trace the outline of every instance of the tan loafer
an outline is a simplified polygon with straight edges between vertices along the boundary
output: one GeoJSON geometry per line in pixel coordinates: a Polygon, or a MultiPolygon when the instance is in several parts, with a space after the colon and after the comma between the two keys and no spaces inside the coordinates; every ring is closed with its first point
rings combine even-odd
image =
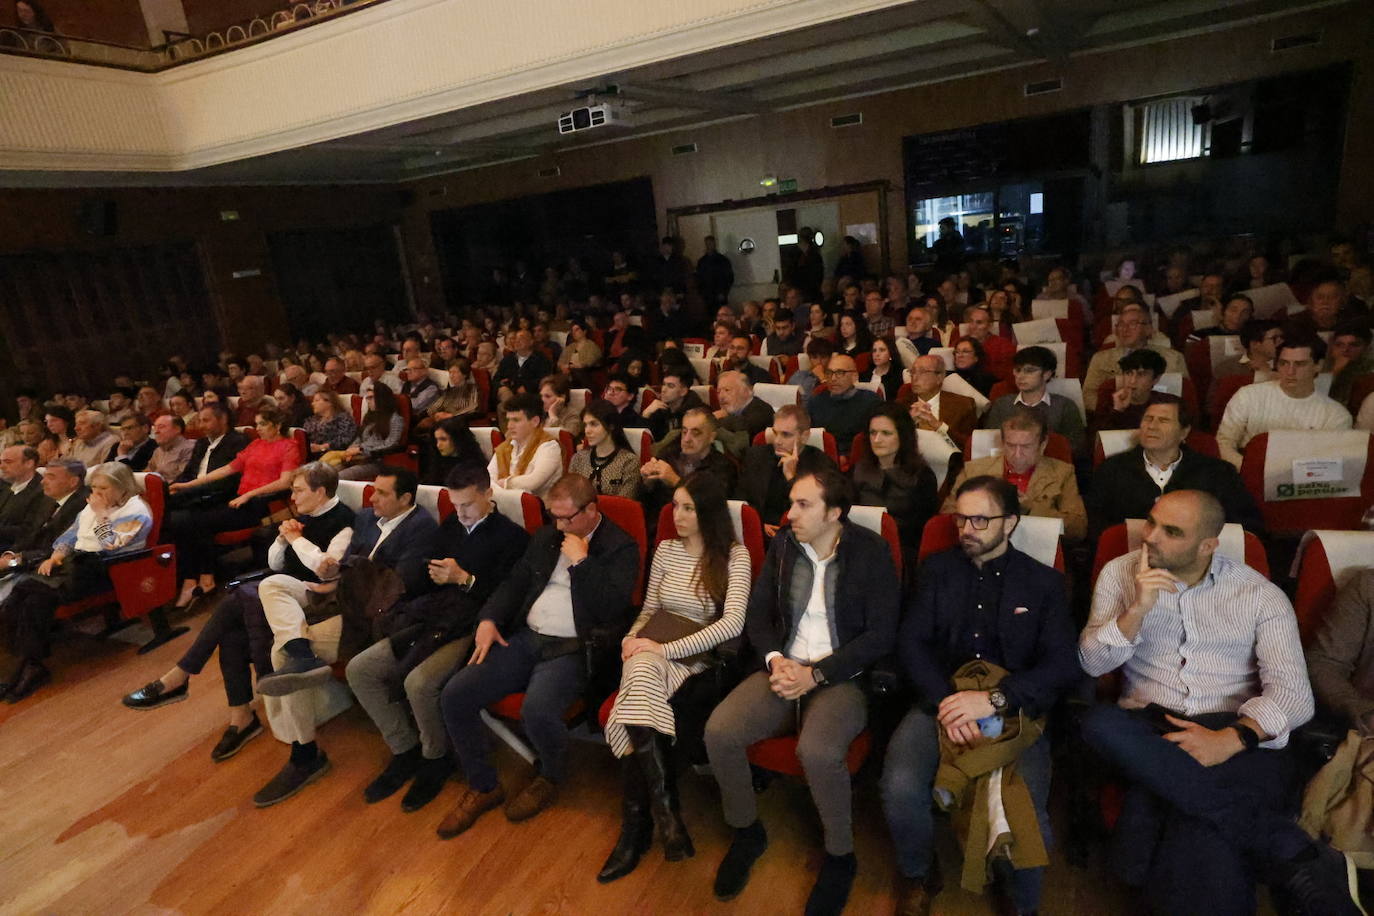
{"type": "Polygon", "coordinates": [[[505,799],[504,789],[500,785],[488,792],[478,792],[470,788],[465,790],[457,805],[441,822],[437,829],[438,835],[444,839],[455,837],[470,828],[482,814],[502,804],[505,799]]]}

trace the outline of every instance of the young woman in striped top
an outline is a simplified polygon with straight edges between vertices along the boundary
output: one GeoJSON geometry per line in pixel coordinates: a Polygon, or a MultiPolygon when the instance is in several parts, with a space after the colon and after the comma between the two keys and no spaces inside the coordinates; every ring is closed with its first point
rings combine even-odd
{"type": "Polygon", "coordinates": [[[672,511],[678,537],[658,544],[653,560],[643,608],[622,643],[623,670],[618,695],[604,731],[613,753],[622,760],[624,780],[623,820],[620,838],[597,878],[604,884],[632,871],[657,834],[662,840],[667,861],[677,861],[694,855],[693,845],[680,816],[676,784],[671,767],[671,743],[677,733],[670,699],[689,677],[709,667],[704,653],[741,633],[751,584],[751,567],[747,549],[736,541],[722,484],[710,474],[698,473],[686,478],[673,494],[672,511]],[[683,634],[663,643],[639,635],[645,633],[679,632],[683,634]],[[670,616],[651,624],[659,614],[670,616]]]}

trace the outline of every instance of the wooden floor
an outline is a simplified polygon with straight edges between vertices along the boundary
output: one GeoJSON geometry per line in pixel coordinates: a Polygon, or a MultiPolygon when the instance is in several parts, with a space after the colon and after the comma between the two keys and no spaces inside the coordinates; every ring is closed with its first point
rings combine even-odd
{"type": "MultiPolygon", "coordinates": [[[[118,698],[167,670],[189,643],[189,635],[142,657],[127,643],[73,636],[63,641],[53,662],[57,683],[22,705],[0,704],[0,914],[319,914],[376,913],[457,914],[800,913],[820,859],[819,830],[804,785],[778,780],[760,799],[771,842],[745,893],[730,905],[715,902],[709,887],[728,840],[713,782],[703,776],[683,776],[683,807],[698,850],[695,859],[669,864],[652,851],[632,875],[606,887],[593,879],[614,841],[618,825],[618,773],[603,745],[575,741],[570,784],[554,809],[515,826],[494,810],[460,838],[440,842],[433,830],[459,793],[456,781],[426,810],[405,815],[397,796],[373,807],[363,803],[360,791],[386,761],[388,752],[358,706],[323,727],[319,739],[334,765],[331,773],[293,799],[271,809],[255,809],[250,797],[286,761],[287,749],[267,733],[222,765],[208,757],[224,726],[224,701],[216,665],[194,680],[189,701],[151,712],[127,711],[118,698]]],[[[871,776],[857,789],[858,876],[848,914],[888,914],[893,910],[891,850],[871,776]]],[[[1129,899],[1099,865],[1083,871],[1056,859],[1048,872],[1043,914],[1130,913],[1129,899]]],[[[937,914],[995,913],[991,900],[951,888],[936,901],[937,914]]],[[[529,777],[523,761],[503,748],[499,763],[508,788],[529,777]]],[[[946,836],[946,875],[958,869],[946,836]]],[[[197,630],[205,614],[188,621],[197,630]]]]}

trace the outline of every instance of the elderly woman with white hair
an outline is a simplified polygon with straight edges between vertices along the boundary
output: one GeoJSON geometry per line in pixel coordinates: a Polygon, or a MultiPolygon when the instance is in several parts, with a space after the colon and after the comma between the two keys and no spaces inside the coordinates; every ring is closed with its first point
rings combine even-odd
{"type": "Polygon", "coordinates": [[[112,588],[105,560],[145,548],[153,523],[152,512],[142,497],[142,488],[127,465],[109,461],[93,468],[87,477],[91,492],[86,505],[70,528],[55,540],[52,554],[32,573],[20,577],[0,606],[0,638],[18,663],[10,677],[0,685],[0,696],[12,703],[20,701],[48,682],[52,676],[42,661],[48,654],[54,613],[60,605],[112,588]]]}

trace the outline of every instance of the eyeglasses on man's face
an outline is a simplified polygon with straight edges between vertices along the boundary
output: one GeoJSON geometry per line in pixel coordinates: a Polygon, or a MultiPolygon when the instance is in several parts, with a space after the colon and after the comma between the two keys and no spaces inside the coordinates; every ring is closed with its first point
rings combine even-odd
{"type": "Polygon", "coordinates": [[[957,531],[961,530],[967,522],[975,530],[986,530],[992,520],[1006,518],[1011,516],[1006,514],[991,516],[973,515],[969,516],[955,513],[952,517],[957,531]]]}

